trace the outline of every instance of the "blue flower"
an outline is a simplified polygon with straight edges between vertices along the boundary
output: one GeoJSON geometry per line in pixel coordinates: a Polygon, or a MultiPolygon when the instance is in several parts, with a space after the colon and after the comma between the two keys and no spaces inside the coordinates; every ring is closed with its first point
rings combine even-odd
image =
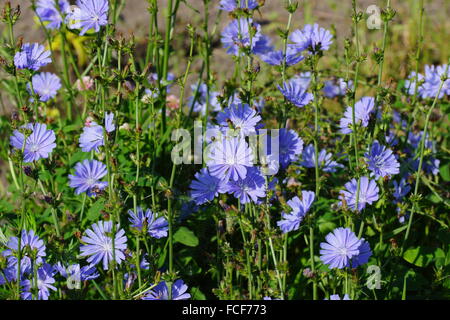
{"type": "Polygon", "coordinates": [[[298,160],[299,155],[303,152],[303,141],[294,130],[290,130],[283,128],[279,130],[279,150],[280,164],[282,168],[286,168],[291,162],[298,160]]]}
{"type": "Polygon", "coordinates": [[[100,275],[94,265],[87,265],[80,268],[80,264],[71,264],[67,266],[67,267],[60,262],[58,262],[54,267],[59,273],[63,277],[75,281],[83,281],[97,279],[100,275]]]}
{"type": "MultiPolygon", "coordinates": [[[[104,128],[100,125],[98,125],[94,120],[87,125],[83,129],[83,131],[79,139],[79,145],[83,152],[89,152],[93,150],[99,153],[99,147],[104,145],[104,128]]],[[[110,133],[115,130],[114,119],[114,113],[106,113],[104,121],[106,132],[110,133]]]]}
{"type": "Polygon", "coordinates": [[[34,75],[32,78],[32,87],[27,83],[27,91],[31,94],[37,94],[40,101],[45,102],[55,97],[58,91],[61,87],[61,82],[58,76],[52,73],[46,72],[45,72],[34,75]]]}
{"type": "Polygon", "coordinates": [[[284,59],[286,62],[286,66],[294,65],[303,60],[304,58],[299,51],[295,48],[289,45],[286,50],[286,54],[284,56],[283,50],[270,51],[260,56],[263,61],[271,65],[278,66],[283,65],[284,59]]]}
{"type": "Polygon", "coordinates": [[[22,150],[23,146],[24,156],[23,162],[26,163],[32,162],[44,158],[48,158],[50,154],[56,146],[55,142],[56,140],[55,133],[51,130],[47,130],[47,125],[38,123],[33,124],[29,123],[21,127],[26,129],[31,130],[31,133],[24,142],[24,134],[18,130],[14,130],[13,134],[10,138],[10,145],[18,150],[22,150]]]}
{"type": "Polygon", "coordinates": [[[242,204],[252,201],[257,204],[258,198],[262,198],[266,196],[265,180],[264,178],[256,167],[252,167],[247,170],[247,173],[245,179],[239,179],[236,181],[229,181],[227,187],[227,192],[234,195],[235,198],[239,199],[242,204]]]}
{"type": "MultiPolygon", "coordinates": [[[[431,65],[433,66],[425,65],[425,72],[424,81],[421,87],[421,94],[422,98],[434,98],[439,94],[438,98],[440,99],[446,94],[450,94],[450,79],[447,79],[444,83],[442,90],[439,92],[439,89],[442,81],[441,79],[444,74],[446,69],[446,65],[438,66],[431,65]]],[[[450,67],[447,74],[447,77],[450,77],[450,67]]]]}
{"type": "MultiPolygon", "coordinates": [[[[142,298],[144,300],[169,300],[169,294],[167,285],[165,281],[162,281],[155,286],[147,292],[145,294],[142,298]]],[[[191,296],[188,292],[187,294],[188,287],[183,280],[179,279],[172,284],[172,300],[188,300],[191,296]]]]}
{"type": "Polygon", "coordinates": [[[293,31],[289,38],[300,51],[307,50],[312,54],[316,54],[320,51],[324,51],[328,50],[332,42],[333,35],[329,31],[321,27],[317,24],[312,25],[308,24],[301,30],[297,30],[293,31]]]}
{"type": "Polygon", "coordinates": [[[283,87],[277,86],[280,91],[286,99],[298,107],[303,107],[311,102],[314,98],[312,94],[307,92],[299,83],[296,79],[292,79],[288,82],[284,82],[283,87]]]}
{"type": "Polygon", "coordinates": [[[253,161],[254,157],[251,148],[248,147],[247,143],[243,138],[235,137],[227,137],[222,140],[214,142],[211,146],[209,156],[207,163],[208,168],[211,175],[228,182],[230,178],[236,181],[239,179],[245,179],[247,172],[247,168],[253,166],[253,161]]]}
{"type": "MultiPolygon", "coordinates": [[[[27,274],[32,272],[32,263],[41,264],[45,261],[43,259],[46,255],[46,248],[44,242],[35,234],[34,230],[22,230],[21,235],[21,242],[20,246],[22,254],[22,258],[20,264],[21,274],[27,274]],[[34,257],[29,256],[33,250],[34,254],[34,257]],[[34,259],[32,262],[32,257],[34,259]]],[[[17,256],[19,249],[19,239],[16,237],[11,237],[6,245],[7,249],[2,252],[2,255],[8,259],[8,267],[13,268],[15,272],[14,279],[16,279],[17,273],[17,256]]]]}
{"type": "MultiPolygon", "coordinates": [[[[344,166],[332,160],[332,154],[327,152],[325,149],[322,149],[318,156],[319,167],[323,168],[323,171],[328,172],[335,172],[339,168],[343,168],[344,166]]],[[[307,168],[315,168],[315,149],[313,144],[309,144],[308,146],[304,148],[302,155],[303,161],[299,164],[307,168]]]]}
{"type": "Polygon", "coordinates": [[[56,7],[56,0],[39,0],[36,4],[36,13],[42,22],[49,22],[44,26],[48,29],[59,29],[64,19],[64,18],[61,14],[65,15],[69,13],[69,9],[70,5],[67,0],[58,0],[58,4],[59,8],[56,7]]]}
{"type": "Polygon", "coordinates": [[[300,224],[306,215],[310,208],[313,202],[315,197],[315,193],[311,191],[302,191],[302,199],[300,200],[297,196],[287,202],[287,203],[292,209],[289,214],[285,213],[282,214],[282,220],[278,221],[277,224],[279,226],[283,233],[285,233],[299,229],[300,224]]]}
{"type": "Polygon", "coordinates": [[[326,242],[321,242],[320,258],[324,264],[329,266],[330,269],[335,268],[342,269],[345,267],[350,267],[354,268],[367,262],[371,255],[370,246],[364,239],[360,239],[348,228],[344,228],[340,227],[329,233],[326,237],[326,242]]]}
{"type": "Polygon", "coordinates": [[[325,300],[351,300],[348,294],[345,294],[342,299],[340,297],[338,294],[334,294],[329,296],[331,297],[328,299],[326,298],[325,300]]]}
{"type": "Polygon", "coordinates": [[[57,291],[57,288],[53,285],[55,282],[54,276],[55,272],[54,268],[50,264],[44,263],[41,267],[37,269],[37,279],[28,280],[24,280],[20,283],[23,288],[21,294],[22,299],[26,300],[30,300],[34,298],[31,292],[32,288],[34,288],[34,283],[37,283],[38,295],[37,300],[48,300],[50,294],[50,290],[57,291]]]}
{"type": "Polygon", "coordinates": [[[394,180],[393,182],[394,186],[394,191],[393,195],[395,199],[395,203],[400,201],[402,199],[410,192],[411,188],[411,186],[407,183],[406,179],[403,178],[399,181],[401,182],[398,182],[394,180]]]}
{"type": "Polygon", "coordinates": [[[344,96],[346,93],[348,89],[353,89],[353,82],[350,80],[348,81],[349,85],[347,83],[344,79],[340,78],[339,79],[326,81],[324,82],[324,86],[323,90],[325,97],[329,98],[333,98],[337,96],[344,96]]]}
{"type": "Polygon", "coordinates": [[[107,25],[108,21],[108,15],[109,5],[108,0],[77,0],[76,5],[77,5],[71,12],[68,19],[72,21],[69,25],[69,29],[81,29],[80,35],[84,35],[87,31],[92,29],[96,32],[100,32],[100,27],[107,25]]]}
{"type": "MultiPolygon", "coordinates": [[[[361,124],[362,127],[367,127],[369,122],[370,116],[374,110],[375,106],[375,101],[373,97],[362,97],[355,105],[355,124],[361,124]]],[[[340,123],[341,133],[348,134],[352,132],[352,128],[353,124],[352,119],[352,107],[348,106],[344,114],[344,118],[341,118],[340,123]]]]}
{"type": "Polygon", "coordinates": [[[210,175],[207,168],[203,168],[195,174],[195,180],[192,181],[190,187],[191,191],[190,193],[191,197],[195,202],[195,204],[200,205],[212,200],[220,193],[225,193],[225,183],[220,179],[216,177],[210,175]]]}
{"type": "Polygon", "coordinates": [[[230,122],[232,126],[231,130],[232,129],[239,130],[239,133],[243,136],[251,135],[256,133],[256,128],[258,124],[262,119],[260,115],[258,115],[257,111],[252,108],[247,104],[239,103],[235,103],[237,104],[232,104],[222,112],[217,115],[217,120],[218,124],[224,127],[229,127],[230,122]]]}
{"type": "Polygon", "coordinates": [[[371,175],[375,176],[376,179],[383,177],[394,175],[399,173],[399,169],[400,165],[396,158],[391,149],[385,147],[379,144],[379,143],[376,139],[370,148],[370,152],[366,152],[364,155],[367,159],[368,168],[372,173],[371,175]]]}
{"type": "Polygon", "coordinates": [[[258,2],[255,0],[220,0],[219,9],[222,10],[229,12],[235,11],[237,9],[247,9],[251,10],[255,9],[258,5],[258,2]]]}
{"type": "Polygon", "coordinates": [[[201,83],[200,86],[196,84],[191,85],[191,89],[194,96],[189,97],[188,104],[193,111],[194,112],[198,112],[204,115],[206,111],[207,105],[208,100],[209,102],[209,112],[214,111],[220,111],[221,109],[220,103],[219,103],[217,98],[220,93],[210,90],[209,95],[209,101],[208,98],[208,91],[207,93],[208,88],[205,83],[201,83]],[[194,95],[197,91],[197,96],[194,95]]]}
{"type": "Polygon", "coordinates": [[[96,160],[85,160],[82,162],[78,162],[75,166],[75,175],[69,175],[69,186],[75,189],[75,194],[79,195],[85,191],[89,197],[95,197],[97,193],[106,188],[108,182],[104,181],[100,181],[107,173],[107,167],[102,163],[96,160]]]}
{"type": "Polygon", "coordinates": [[[420,97],[422,95],[423,91],[422,82],[423,84],[424,77],[422,74],[414,72],[411,72],[407,80],[405,80],[404,88],[405,88],[407,93],[410,95],[414,95],[416,88],[417,84],[419,84],[419,86],[417,89],[417,93],[420,97]]]}
{"type": "MultiPolygon", "coordinates": [[[[379,199],[379,189],[375,181],[371,180],[368,177],[364,176],[360,178],[360,185],[358,201],[358,206],[357,211],[361,211],[365,208],[366,204],[371,204],[379,199]]],[[[346,190],[341,190],[341,198],[343,194],[343,200],[350,209],[355,210],[356,206],[357,183],[357,179],[353,179],[345,185],[346,190]]]]}
{"type": "Polygon", "coordinates": [[[132,228],[136,228],[137,230],[146,232],[152,237],[158,239],[165,237],[167,237],[168,225],[167,220],[163,217],[156,218],[156,214],[154,214],[149,208],[144,212],[141,207],[137,207],[137,212],[132,211],[128,209],[129,219],[132,228]]]}
{"type": "Polygon", "coordinates": [[[29,69],[35,71],[39,70],[42,67],[52,62],[51,55],[50,51],[45,50],[44,46],[37,43],[29,44],[31,43],[26,43],[22,45],[21,51],[17,52],[14,57],[14,63],[17,69],[29,69]]]}
{"type": "Polygon", "coordinates": [[[93,265],[96,265],[103,261],[103,269],[107,270],[110,264],[113,260],[113,242],[112,238],[114,235],[114,245],[115,261],[118,265],[126,258],[124,253],[127,248],[125,233],[123,229],[119,229],[115,234],[112,234],[113,230],[112,229],[113,226],[112,221],[99,221],[91,226],[91,229],[86,229],[86,234],[81,239],[82,242],[87,244],[80,246],[80,257],[88,257],[87,262],[93,265]]]}
{"type": "Polygon", "coordinates": [[[260,25],[256,23],[253,23],[252,19],[241,18],[231,21],[224,29],[221,35],[221,41],[223,45],[227,49],[227,53],[236,56],[240,55],[241,48],[245,48],[252,51],[261,36],[260,25]],[[250,28],[255,28],[256,32],[250,32],[250,28]]]}

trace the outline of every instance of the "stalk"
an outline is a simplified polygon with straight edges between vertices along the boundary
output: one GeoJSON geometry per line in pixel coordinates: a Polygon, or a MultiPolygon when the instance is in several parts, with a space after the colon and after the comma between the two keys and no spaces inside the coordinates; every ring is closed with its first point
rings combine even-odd
{"type": "Polygon", "coordinates": [[[420,158],[418,167],[416,173],[416,178],[414,192],[414,198],[415,200],[412,207],[411,212],[410,218],[408,219],[408,223],[401,250],[401,254],[402,254],[406,246],[415,212],[417,211],[417,199],[422,168],[424,155],[425,143],[430,117],[433,111],[438,99],[440,93],[446,79],[446,75],[447,75],[450,62],[450,58],[449,60],[443,77],[441,80],[440,86],[432,105],[428,111],[425,122],[423,132],[420,143],[420,158]]]}

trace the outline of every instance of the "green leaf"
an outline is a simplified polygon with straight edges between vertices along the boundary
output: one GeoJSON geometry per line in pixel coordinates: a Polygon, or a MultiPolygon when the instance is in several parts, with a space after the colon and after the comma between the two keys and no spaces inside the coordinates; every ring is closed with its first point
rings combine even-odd
{"type": "Polygon", "coordinates": [[[450,163],[448,163],[445,165],[440,167],[440,171],[441,177],[442,177],[444,181],[449,182],[450,180],[450,163]]]}
{"type": "Polygon", "coordinates": [[[86,216],[89,221],[96,221],[100,217],[101,211],[104,207],[104,203],[105,204],[103,199],[100,199],[94,203],[90,208],[88,211],[86,216]]]}
{"type": "Polygon", "coordinates": [[[404,252],[403,257],[406,261],[419,267],[425,267],[433,261],[434,257],[434,251],[432,248],[426,247],[418,247],[416,248],[408,249],[408,250],[404,252]]]}
{"type": "Polygon", "coordinates": [[[184,245],[194,247],[198,245],[199,241],[195,234],[187,228],[185,227],[180,227],[173,237],[175,242],[178,242],[184,244],[184,245]]]}

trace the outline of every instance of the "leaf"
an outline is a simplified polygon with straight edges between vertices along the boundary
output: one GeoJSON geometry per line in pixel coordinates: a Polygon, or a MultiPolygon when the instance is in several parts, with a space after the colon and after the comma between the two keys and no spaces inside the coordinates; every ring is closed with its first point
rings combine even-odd
{"type": "Polygon", "coordinates": [[[194,247],[198,245],[199,241],[195,234],[187,228],[185,227],[180,227],[173,237],[175,242],[178,242],[188,246],[194,247]]]}
{"type": "Polygon", "coordinates": [[[434,257],[434,251],[432,248],[426,247],[418,247],[416,248],[408,249],[408,250],[404,252],[403,257],[406,261],[419,267],[425,267],[433,261],[434,257]]]}
{"type": "Polygon", "coordinates": [[[89,221],[96,221],[100,217],[101,211],[104,207],[104,201],[105,200],[101,199],[97,201],[89,208],[89,209],[86,216],[89,221]]]}
{"type": "Polygon", "coordinates": [[[442,177],[444,181],[449,182],[450,180],[450,162],[445,165],[440,167],[440,171],[441,177],[442,177]]]}

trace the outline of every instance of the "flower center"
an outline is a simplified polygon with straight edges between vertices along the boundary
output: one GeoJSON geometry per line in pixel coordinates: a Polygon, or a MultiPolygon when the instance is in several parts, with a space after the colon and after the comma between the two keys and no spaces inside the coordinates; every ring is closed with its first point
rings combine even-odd
{"type": "Polygon", "coordinates": [[[30,149],[31,152],[37,152],[39,150],[39,146],[36,144],[31,144],[30,149]]]}

